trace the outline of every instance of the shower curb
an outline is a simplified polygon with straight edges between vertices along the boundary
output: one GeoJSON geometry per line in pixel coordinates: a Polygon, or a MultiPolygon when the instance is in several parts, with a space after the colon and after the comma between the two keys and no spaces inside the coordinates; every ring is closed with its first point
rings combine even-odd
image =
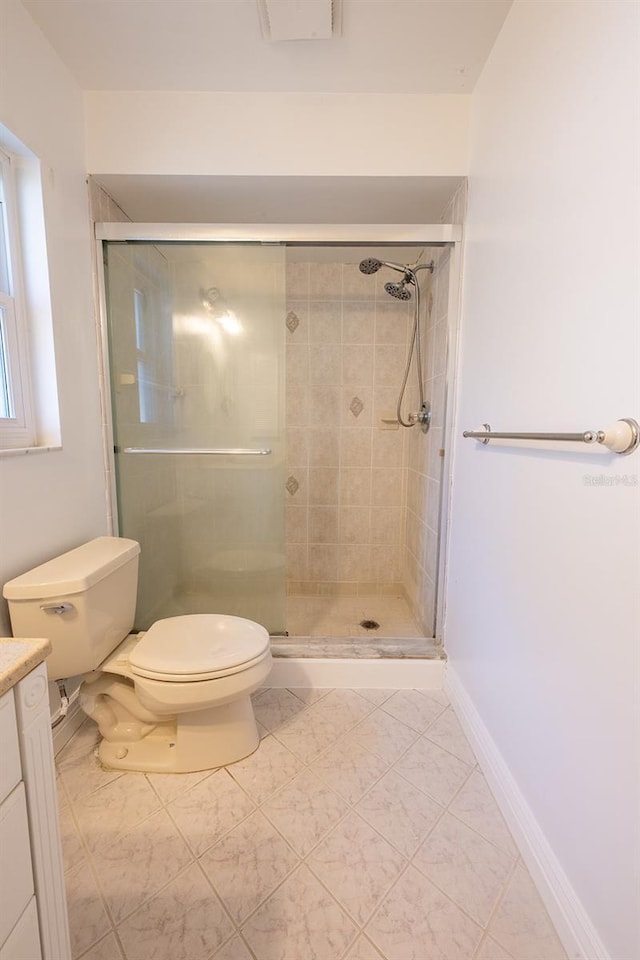
{"type": "Polygon", "coordinates": [[[446,660],[402,658],[351,659],[323,658],[284,658],[276,657],[273,661],[273,668],[267,682],[270,687],[373,689],[443,689],[446,660]]]}

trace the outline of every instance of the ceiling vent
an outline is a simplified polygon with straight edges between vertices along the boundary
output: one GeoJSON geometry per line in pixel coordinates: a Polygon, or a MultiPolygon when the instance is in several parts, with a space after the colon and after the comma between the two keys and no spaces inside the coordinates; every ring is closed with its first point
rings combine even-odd
{"type": "Polygon", "coordinates": [[[273,42],[296,40],[326,40],[341,34],[341,8],[342,0],[257,0],[259,15],[263,37],[266,41],[273,42]]]}

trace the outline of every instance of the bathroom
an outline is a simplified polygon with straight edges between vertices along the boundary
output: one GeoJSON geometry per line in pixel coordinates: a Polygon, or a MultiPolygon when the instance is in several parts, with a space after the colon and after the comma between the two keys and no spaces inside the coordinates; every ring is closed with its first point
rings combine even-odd
{"type": "MultiPolygon", "coordinates": [[[[208,88],[204,80],[186,89],[157,74],[117,82],[86,42],[78,62],[70,48],[73,32],[45,21],[47,4],[6,0],[2,122],[41,163],[50,299],[30,287],[27,298],[37,314],[39,395],[44,411],[38,453],[2,457],[2,583],[42,561],[111,530],[113,504],[108,492],[94,302],[94,246],[87,215],[87,176],[119,201],[102,200],[97,222],[229,223],[223,197],[210,194],[214,182],[246,177],[247,189],[239,223],[371,223],[351,197],[369,180],[380,196],[375,223],[462,224],[441,205],[430,217],[422,194],[411,218],[392,192],[444,178],[469,183],[462,249],[460,331],[455,334],[457,377],[446,407],[451,439],[450,502],[436,532],[446,531],[447,578],[440,583],[447,691],[500,801],[568,954],[626,959],[638,953],[627,852],[636,817],[633,783],[634,613],[628,598],[636,593],[635,458],[598,456],[603,451],[480,446],[461,432],[476,429],[554,430],[599,429],[637,411],[635,295],[633,210],[637,208],[633,133],[634,9],[625,3],[471,4],[463,10],[491,8],[493,33],[485,26],[485,48],[473,66],[463,55],[447,86],[415,82],[398,68],[392,86],[381,90],[371,75],[340,89],[337,71],[326,89],[305,80],[294,48],[296,87],[254,78],[243,86],[208,88]],[[160,217],[153,210],[173,197],[180,201],[160,217]],[[46,363],[55,339],[55,379],[46,363]],[[327,201],[327,179],[336,187],[327,201]]],[[[438,59],[429,24],[409,19],[408,4],[397,3],[404,41],[428,65],[438,59]]],[[[413,428],[387,432],[407,444],[425,439],[413,428]]],[[[350,675],[344,689],[377,689],[382,681],[359,682],[350,675]]],[[[515,956],[497,937],[494,956],[515,956]]],[[[389,687],[428,686],[394,678],[389,687]]],[[[369,67],[374,72],[388,52],[382,48],[369,67]]],[[[280,707],[303,704],[280,693],[280,707]]],[[[279,689],[314,690],[288,681],[279,689]]],[[[333,678],[316,684],[340,689],[333,678]]],[[[172,32],[155,32],[158,45],[172,32]]],[[[262,719],[275,723],[264,703],[262,719]]],[[[373,247],[357,257],[377,256],[373,247]]]]}

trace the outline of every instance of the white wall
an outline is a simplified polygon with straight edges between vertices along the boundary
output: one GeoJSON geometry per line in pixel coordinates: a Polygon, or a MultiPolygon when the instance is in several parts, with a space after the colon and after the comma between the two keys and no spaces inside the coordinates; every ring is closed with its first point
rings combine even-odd
{"type": "MultiPolygon", "coordinates": [[[[446,631],[449,661],[488,729],[609,954],[615,960],[630,960],[640,954],[634,883],[634,836],[638,817],[637,664],[638,624],[638,485],[640,452],[625,458],[579,446],[501,447],[457,440],[446,631]]],[[[637,5],[623,1],[515,2],[472,98],[471,168],[457,436],[487,421],[496,429],[560,431],[604,427],[619,417],[638,416],[638,294],[637,5]]]]}
{"type": "MultiPolygon", "coordinates": [[[[105,502],[95,334],[91,282],[91,253],[85,170],[82,93],[18,1],[2,0],[1,121],[42,160],[44,203],[62,439],[62,451],[0,459],[1,506],[0,511],[0,584],[26,569],[85,540],[105,532],[105,502]]],[[[9,629],[3,602],[0,634],[9,629]]]]}
{"type": "Polygon", "coordinates": [[[162,91],[94,91],[86,93],[87,154],[89,171],[98,174],[144,174],[326,176],[453,176],[466,174],[469,95],[424,95],[172,92],[162,91]]]}

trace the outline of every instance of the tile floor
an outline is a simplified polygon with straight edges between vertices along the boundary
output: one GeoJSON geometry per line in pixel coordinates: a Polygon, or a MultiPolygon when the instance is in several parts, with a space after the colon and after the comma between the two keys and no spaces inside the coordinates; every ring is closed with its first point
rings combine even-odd
{"type": "Polygon", "coordinates": [[[287,599],[287,629],[290,636],[334,637],[366,637],[371,640],[380,637],[423,637],[425,633],[413,616],[406,600],[400,596],[324,597],[289,595],[287,599]],[[368,630],[360,626],[361,620],[375,620],[381,625],[378,630],[368,630]]]}
{"type": "Polygon", "coordinates": [[[392,960],[566,960],[565,953],[445,695],[441,691],[307,690],[265,689],[253,697],[263,739],[256,753],[239,763],[211,772],[182,775],[125,774],[100,768],[94,756],[96,727],[87,720],[57,758],[60,811],[73,955],[84,960],[392,960]]]}

